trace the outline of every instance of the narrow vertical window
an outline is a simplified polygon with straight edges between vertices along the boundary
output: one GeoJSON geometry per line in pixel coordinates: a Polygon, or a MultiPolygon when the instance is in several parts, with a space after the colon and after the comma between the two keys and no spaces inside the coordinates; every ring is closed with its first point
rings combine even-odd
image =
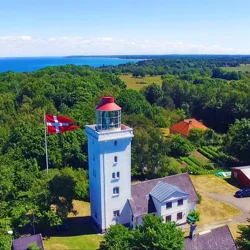
{"type": "Polygon", "coordinates": [[[117,178],[120,178],[120,172],[117,172],[117,178]]]}
{"type": "Polygon", "coordinates": [[[119,187],[114,187],[113,189],[113,193],[114,195],[118,195],[119,193],[119,187]]]}
{"type": "Polygon", "coordinates": [[[95,155],[93,153],[93,161],[95,161],[95,155]]]}
{"type": "Polygon", "coordinates": [[[117,146],[117,141],[115,140],[114,142],[114,146],[117,146]]]}
{"type": "Polygon", "coordinates": [[[114,163],[117,163],[117,156],[115,156],[114,159],[114,163]]]}
{"type": "Polygon", "coordinates": [[[112,177],[114,180],[115,176],[115,172],[112,173],[112,177]]]}

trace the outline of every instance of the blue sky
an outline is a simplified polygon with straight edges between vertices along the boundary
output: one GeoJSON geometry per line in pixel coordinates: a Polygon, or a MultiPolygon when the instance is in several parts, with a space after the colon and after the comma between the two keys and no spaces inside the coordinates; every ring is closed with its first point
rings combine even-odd
{"type": "Polygon", "coordinates": [[[136,0],[47,0],[2,0],[0,10],[0,56],[39,56],[83,54],[87,55],[96,54],[169,54],[175,53],[184,54],[250,54],[250,1],[245,0],[136,0]]]}

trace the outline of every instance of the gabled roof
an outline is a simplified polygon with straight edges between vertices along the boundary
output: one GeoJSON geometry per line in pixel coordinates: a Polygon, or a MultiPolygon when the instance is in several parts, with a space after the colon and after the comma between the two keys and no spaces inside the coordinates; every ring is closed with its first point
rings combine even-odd
{"type": "Polygon", "coordinates": [[[188,173],[181,173],[183,174],[179,174],[162,178],[155,179],[146,181],[140,183],[134,184],[131,187],[131,192],[132,200],[129,200],[129,203],[134,216],[136,217],[147,214],[155,210],[155,209],[150,199],[151,196],[150,193],[157,184],[159,182],[167,183],[171,185],[173,185],[177,187],[184,192],[189,195],[188,197],[188,201],[189,203],[196,202],[199,200],[198,199],[195,189],[188,173]]]}
{"type": "Polygon", "coordinates": [[[200,122],[195,119],[185,119],[185,120],[171,126],[170,129],[171,130],[176,132],[187,136],[189,133],[191,129],[197,128],[205,130],[209,128],[207,127],[200,122]]]}
{"type": "Polygon", "coordinates": [[[169,198],[171,195],[177,192],[182,194],[186,196],[187,195],[189,195],[176,186],[165,183],[161,181],[160,180],[152,190],[151,189],[150,195],[156,199],[160,202],[162,202],[169,198]]]}
{"type": "Polygon", "coordinates": [[[197,234],[192,238],[194,239],[188,238],[185,239],[185,250],[215,250],[236,250],[237,248],[230,231],[227,225],[220,227],[207,231],[197,234]]]}
{"type": "Polygon", "coordinates": [[[239,169],[249,180],[250,178],[250,166],[243,166],[241,167],[233,167],[230,169],[239,169]]]}
{"type": "Polygon", "coordinates": [[[12,249],[15,250],[26,250],[28,249],[28,245],[35,242],[40,248],[40,250],[44,250],[43,242],[42,239],[42,235],[40,234],[35,234],[37,235],[33,235],[26,237],[13,240],[12,245],[12,249]]]}

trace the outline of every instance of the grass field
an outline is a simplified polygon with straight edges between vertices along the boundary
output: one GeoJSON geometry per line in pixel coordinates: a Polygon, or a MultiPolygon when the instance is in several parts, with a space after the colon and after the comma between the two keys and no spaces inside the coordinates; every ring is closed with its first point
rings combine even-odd
{"type": "Polygon", "coordinates": [[[243,64],[242,64],[238,67],[221,67],[222,69],[229,72],[236,71],[246,72],[250,72],[250,64],[245,64],[247,65],[243,64]]]}
{"type": "Polygon", "coordinates": [[[202,195],[202,199],[201,204],[198,205],[197,208],[200,212],[201,216],[200,222],[199,220],[198,225],[200,225],[209,223],[223,220],[230,219],[237,216],[241,214],[240,210],[228,204],[210,198],[205,194],[208,193],[231,194],[235,192],[237,188],[231,185],[225,180],[212,175],[202,175],[198,176],[191,176],[191,178],[196,190],[202,195]]]}
{"type": "Polygon", "coordinates": [[[76,216],[72,213],[69,214],[69,221],[72,220],[72,223],[69,222],[69,232],[64,232],[58,233],[54,236],[52,236],[48,239],[44,241],[45,250],[69,250],[73,249],[77,250],[84,249],[88,250],[89,249],[98,249],[99,245],[102,240],[102,236],[96,234],[96,233],[92,226],[88,223],[83,223],[90,214],[90,204],[87,202],[78,201],[74,201],[74,209],[77,214],[76,216]],[[74,236],[74,231],[76,233],[74,236]]]}
{"type": "Polygon", "coordinates": [[[138,90],[145,86],[147,86],[153,83],[155,83],[160,86],[161,86],[162,82],[161,76],[151,76],[140,77],[136,78],[131,76],[133,75],[130,74],[128,75],[120,75],[120,79],[125,82],[128,88],[138,90]],[[144,82],[147,84],[137,84],[140,82],[144,82]]]}

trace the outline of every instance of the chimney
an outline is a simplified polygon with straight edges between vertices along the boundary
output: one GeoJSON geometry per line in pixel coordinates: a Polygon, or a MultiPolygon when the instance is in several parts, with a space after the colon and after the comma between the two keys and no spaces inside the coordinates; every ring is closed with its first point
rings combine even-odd
{"type": "Polygon", "coordinates": [[[195,224],[190,224],[190,232],[189,236],[192,240],[194,238],[196,231],[196,229],[197,225],[195,224]]]}

